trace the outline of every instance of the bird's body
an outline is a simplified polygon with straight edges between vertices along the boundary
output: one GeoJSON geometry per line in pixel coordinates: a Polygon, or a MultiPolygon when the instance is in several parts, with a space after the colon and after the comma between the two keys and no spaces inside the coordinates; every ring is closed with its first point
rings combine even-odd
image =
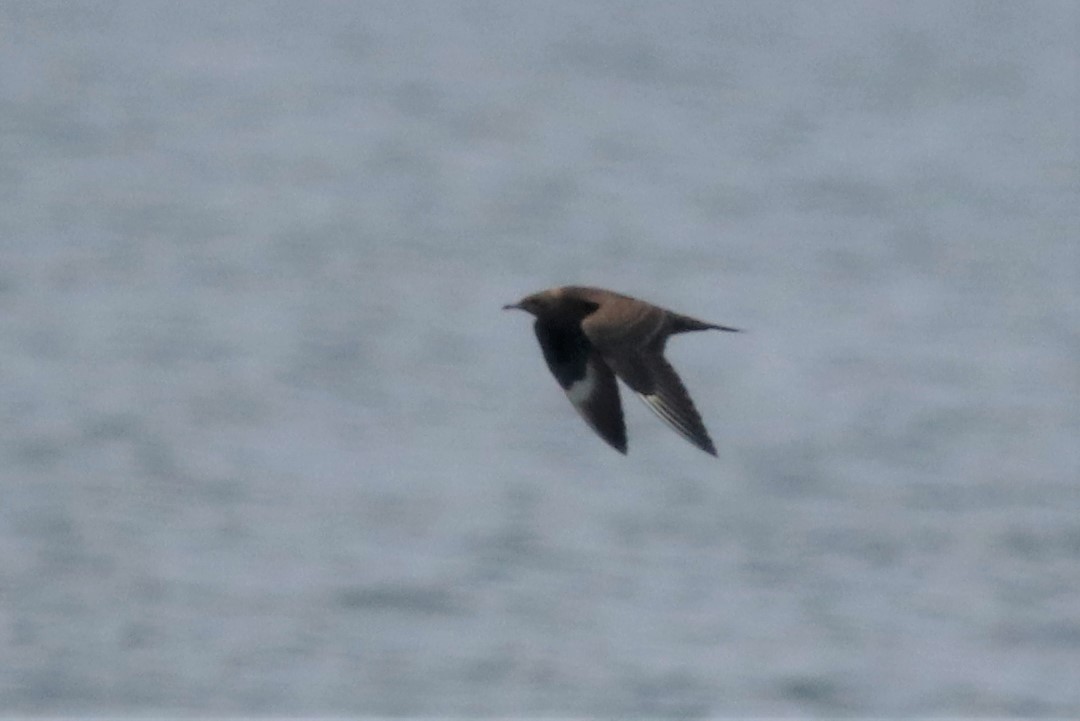
{"type": "Polygon", "coordinates": [[[694,445],[715,456],[715,448],[698,413],[677,374],[662,356],[666,342],[672,334],[709,329],[734,331],[738,329],[699,321],[631,297],[601,289],[566,285],[536,293],[505,307],[525,310],[536,317],[535,331],[549,368],[575,407],[593,430],[618,451],[627,453],[626,433],[616,376],[637,393],[656,414],[694,445]]]}

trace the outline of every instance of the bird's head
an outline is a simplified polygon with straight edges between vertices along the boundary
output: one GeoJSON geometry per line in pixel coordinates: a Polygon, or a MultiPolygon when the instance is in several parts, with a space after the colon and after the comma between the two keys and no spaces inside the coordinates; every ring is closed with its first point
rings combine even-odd
{"type": "Polygon", "coordinates": [[[535,293],[525,297],[516,303],[505,305],[504,309],[516,309],[523,310],[544,321],[558,323],[575,323],[597,309],[598,303],[582,298],[575,287],[558,287],[535,293]]]}
{"type": "Polygon", "coordinates": [[[545,314],[553,307],[554,303],[550,291],[543,291],[525,297],[516,303],[508,304],[503,306],[503,310],[514,309],[523,310],[537,317],[540,317],[545,314]]]}

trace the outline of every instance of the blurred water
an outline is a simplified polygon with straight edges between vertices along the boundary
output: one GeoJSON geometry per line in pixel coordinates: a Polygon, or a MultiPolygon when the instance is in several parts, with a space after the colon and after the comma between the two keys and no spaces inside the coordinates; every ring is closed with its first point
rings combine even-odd
{"type": "Polygon", "coordinates": [[[0,363],[3,369],[0,534],[0,709],[9,713],[573,715],[1080,715],[1080,174],[1080,11],[1075,3],[8,2],[0,4],[0,363]],[[572,282],[607,286],[750,333],[680,337],[669,348],[719,445],[720,461],[697,452],[627,397],[630,455],[612,453],[578,419],[546,370],[526,319],[498,307],[536,289],[572,282]]]}

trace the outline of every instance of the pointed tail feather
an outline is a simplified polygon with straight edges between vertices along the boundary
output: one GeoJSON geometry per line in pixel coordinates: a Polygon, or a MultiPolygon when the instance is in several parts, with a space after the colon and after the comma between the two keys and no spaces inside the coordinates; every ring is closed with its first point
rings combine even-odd
{"type": "Polygon", "coordinates": [[[712,329],[730,332],[741,332],[741,329],[722,325],[704,322],[688,316],[671,313],[670,320],[670,333],[675,334],[679,333],[712,329]]]}

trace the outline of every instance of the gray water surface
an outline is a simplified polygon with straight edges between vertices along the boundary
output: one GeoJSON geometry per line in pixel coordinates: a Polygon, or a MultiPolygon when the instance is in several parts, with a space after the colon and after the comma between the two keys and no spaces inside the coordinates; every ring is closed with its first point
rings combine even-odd
{"type": "Polygon", "coordinates": [[[1070,2],[543,2],[86,2],[0,2],[0,712],[16,713],[664,716],[787,715],[1080,715],[1080,5],[1070,2]],[[525,316],[499,310],[526,293],[565,282],[601,285],[749,332],[679,336],[668,348],[720,448],[718,461],[690,447],[624,392],[631,453],[614,454],[582,424],[546,369],[525,316]]]}

